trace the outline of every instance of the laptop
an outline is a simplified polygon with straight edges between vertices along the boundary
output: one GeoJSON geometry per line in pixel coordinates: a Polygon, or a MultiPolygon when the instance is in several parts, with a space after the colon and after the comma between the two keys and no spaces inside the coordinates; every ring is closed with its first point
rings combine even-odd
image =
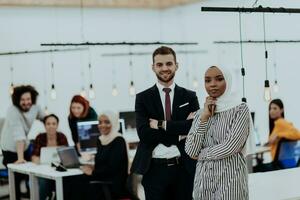
{"type": "Polygon", "coordinates": [[[76,151],[74,146],[70,146],[72,147],[62,147],[57,149],[58,154],[62,165],[66,168],[79,168],[80,166],[79,158],[76,151]]]}
{"type": "MultiPolygon", "coordinates": [[[[101,134],[99,131],[98,126],[99,122],[94,120],[95,121],[91,121],[77,122],[77,128],[79,139],[81,150],[83,152],[91,153],[95,154],[97,150],[97,142],[98,138],[101,134]]],[[[125,124],[124,119],[119,119],[119,123],[120,127],[119,132],[122,134],[124,134],[125,130],[125,124]]]]}
{"type": "Polygon", "coordinates": [[[59,147],[43,147],[41,148],[40,157],[40,162],[41,164],[45,164],[49,165],[53,162],[60,162],[60,159],[58,155],[57,148],[59,147]]]}

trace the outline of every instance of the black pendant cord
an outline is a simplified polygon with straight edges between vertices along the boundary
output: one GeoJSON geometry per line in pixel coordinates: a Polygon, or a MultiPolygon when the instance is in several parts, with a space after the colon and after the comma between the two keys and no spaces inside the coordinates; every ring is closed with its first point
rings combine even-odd
{"type": "Polygon", "coordinates": [[[268,54],[266,42],[266,35],[265,20],[265,13],[263,13],[263,28],[264,42],[265,58],[265,64],[266,76],[266,80],[268,80],[268,54]]]}
{"type": "Polygon", "coordinates": [[[242,102],[247,102],[247,100],[245,96],[245,71],[243,57],[243,51],[242,34],[242,25],[241,18],[241,14],[239,11],[239,28],[240,44],[240,51],[241,67],[242,81],[243,93],[242,102]]]}

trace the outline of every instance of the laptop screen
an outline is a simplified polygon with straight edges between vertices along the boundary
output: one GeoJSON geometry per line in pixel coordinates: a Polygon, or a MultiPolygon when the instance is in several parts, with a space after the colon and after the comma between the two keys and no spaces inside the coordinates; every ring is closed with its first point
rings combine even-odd
{"type": "Polygon", "coordinates": [[[74,147],[73,146],[71,147],[62,147],[57,149],[58,154],[60,159],[63,166],[67,168],[76,168],[80,166],[80,164],[78,156],[76,151],[74,147]]]}
{"type": "MultiPolygon", "coordinates": [[[[80,145],[81,147],[81,151],[86,152],[96,152],[97,144],[97,140],[99,136],[101,133],[99,132],[98,125],[99,122],[97,121],[87,121],[83,122],[77,122],[77,127],[80,145]]],[[[120,128],[119,131],[122,134],[124,134],[125,130],[125,124],[123,119],[119,119],[120,128]]]]}

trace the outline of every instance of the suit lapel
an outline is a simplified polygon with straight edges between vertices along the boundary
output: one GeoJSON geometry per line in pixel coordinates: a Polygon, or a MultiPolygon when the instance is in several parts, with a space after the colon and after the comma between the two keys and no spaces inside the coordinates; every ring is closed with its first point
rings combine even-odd
{"type": "Polygon", "coordinates": [[[156,85],[154,85],[151,90],[151,94],[152,93],[150,98],[153,98],[154,105],[157,111],[159,119],[157,120],[163,120],[164,118],[164,112],[161,100],[159,93],[159,91],[156,85]]]}

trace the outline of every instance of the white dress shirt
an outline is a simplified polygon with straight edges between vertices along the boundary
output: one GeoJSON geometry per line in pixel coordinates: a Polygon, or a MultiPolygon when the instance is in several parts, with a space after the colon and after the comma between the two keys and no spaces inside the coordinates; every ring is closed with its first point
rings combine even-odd
{"type": "MultiPolygon", "coordinates": [[[[155,158],[171,158],[180,156],[180,153],[176,145],[172,145],[169,147],[164,146],[166,145],[160,144],[156,146],[157,147],[153,150],[153,154],[152,157],[155,158]]],[[[164,112],[164,116],[165,114],[165,97],[166,93],[163,90],[164,86],[159,83],[155,83],[158,88],[160,97],[164,112]]],[[[168,87],[171,89],[170,94],[169,92],[171,104],[171,111],[172,113],[172,108],[174,95],[175,83],[168,87]]]]}

